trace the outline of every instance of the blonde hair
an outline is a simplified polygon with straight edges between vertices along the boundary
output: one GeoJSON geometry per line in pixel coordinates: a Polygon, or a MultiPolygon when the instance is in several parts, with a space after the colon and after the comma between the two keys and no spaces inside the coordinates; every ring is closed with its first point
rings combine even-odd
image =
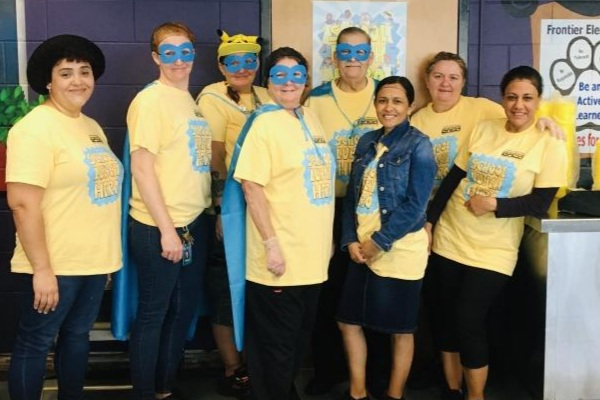
{"type": "Polygon", "coordinates": [[[467,78],[467,67],[465,61],[458,55],[454,53],[447,52],[441,51],[434,56],[427,64],[425,70],[426,75],[428,75],[432,72],[433,68],[438,62],[443,61],[453,61],[457,63],[461,70],[463,75],[463,78],[466,82],[467,78]]]}
{"type": "Polygon", "coordinates": [[[158,46],[162,40],[169,36],[178,35],[184,36],[188,38],[192,43],[195,43],[196,38],[192,30],[184,24],[176,22],[166,22],[156,27],[153,31],[151,37],[151,51],[158,52],[158,46]]]}

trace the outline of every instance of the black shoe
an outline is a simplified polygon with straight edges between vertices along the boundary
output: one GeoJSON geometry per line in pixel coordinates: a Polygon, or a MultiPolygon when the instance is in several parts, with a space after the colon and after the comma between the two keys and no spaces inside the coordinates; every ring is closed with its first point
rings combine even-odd
{"type": "Polygon", "coordinates": [[[248,374],[246,368],[243,366],[235,370],[234,374],[227,377],[225,376],[220,379],[217,386],[217,393],[222,396],[229,397],[234,397],[243,400],[249,399],[250,389],[248,374]]]}
{"type": "Polygon", "coordinates": [[[292,383],[292,386],[290,390],[290,397],[289,395],[290,400],[301,400],[301,399],[298,393],[295,383],[292,383]]]}
{"type": "Polygon", "coordinates": [[[367,381],[367,390],[371,397],[378,399],[384,399],[387,394],[387,390],[389,382],[385,380],[380,379],[380,380],[367,381]]]}
{"type": "Polygon", "coordinates": [[[181,396],[174,393],[172,393],[165,397],[161,400],[183,400],[185,399],[181,396]]]}
{"type": "Polygon", "coordinates": [[[446,388],[442,394],[442,399],[445,400],[464,400],[464,398],[463,393],[459,390],[447,389],[446,388]]]}
{"type": "Polygon", "coordinates": [[[324,395],[330,392],[335,385],[334,383],[321,381],[316,378],[312,378],[309,382],[304,389],[304,393],[310,396],[319,396],[324,395]]]}
{"type": "Polygon", "coordinates": [[[387,392],[385,392],[381,398],[378,399],[381,400],[406,400],[404,396],[401,398],[394,398],[387,394],[387,392]]]}
{"type": "Polygon", "coordinates": [[[342,396],[337,399],[340,400],[370,400],[370,398],[368,395],[364,397],[358,399],[351,396],[349,392],[350,391],[346,391],[342,396]]]}

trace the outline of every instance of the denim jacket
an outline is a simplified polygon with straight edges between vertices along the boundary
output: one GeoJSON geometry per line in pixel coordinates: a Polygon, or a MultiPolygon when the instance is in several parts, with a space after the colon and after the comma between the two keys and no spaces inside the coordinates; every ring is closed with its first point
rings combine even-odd
{"type": "Polygon", "coordinates": [[[388,149],[380,158],[377,167],[377,191],[381,223],[381,228],[370,237],[374,243],[384,251],[389,251],[393,243],[409,233],[417,231],[424,226],[427,203],[432,189],[437,168],[430,139],[417,129],[409,125],[408,121],[405,121],[383,137],[383,128],[369,132],[362,136],[357,145],[353,162],[348,188],[344,202],[341,246],[345,249],[351,242],[358,242],[356,210],[357,202],[360,197],[364,171],[375,157],[377,144],[380,140],[388,149]]]}

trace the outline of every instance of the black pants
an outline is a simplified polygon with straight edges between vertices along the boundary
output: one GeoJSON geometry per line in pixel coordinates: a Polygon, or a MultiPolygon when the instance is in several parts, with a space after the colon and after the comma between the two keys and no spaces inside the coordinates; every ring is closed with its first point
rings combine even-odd
{"type": "Polygon", "coordinates": [[[246,291],[246,304],[247,318],[246,329],[248,370],[251,384],[251,392],[253,400],[289,400],[294,379],[306,354],[313,327],[321,284],[284,287],[273,287],[247,282],[246,291]]]}
{"type": "Polygon", "coordinates": [[[480,368],[488,365],[489,352],[486,328],[486,321],[491,305],[510,278],[510,276],[484,269],[464,265],[433,253],[430,258],[430,266],[433,270],[434,278],[437,289],[437,303],[435,323],[435,333],[439,349],[443,351],[460,353],[462,365],[468,368],[480,368]]]}

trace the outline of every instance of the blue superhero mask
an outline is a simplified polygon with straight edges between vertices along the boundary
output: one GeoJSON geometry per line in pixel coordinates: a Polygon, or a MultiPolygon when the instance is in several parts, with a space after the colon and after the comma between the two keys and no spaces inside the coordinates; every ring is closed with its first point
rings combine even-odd
{"type": "Polygon", "coordinates": [[[357,45],[351,45],[347,43],[341,43],[336,45],[336,58],[341,61],[351,61],[353,58],[358,61],[362,62],[366,61],[369,57],[371,53],[371,48],[370,44],[365,43],[357,45]]]}
{"type": "Polygon", "coordinates": [[[192,43],[187,42],[179,45],[167,44],[163,44],[158,47],[158,52],[160,61],[164,64],[169,64],[174,63],[178,60],[185,62],[192,62],[195,57],[195,51],[192,43]]]}
{"type": "Polygon", "coordinates": [[[250,71],[253,71],[257,69],[257,55],[254,53],[246,53],[242,55],[238,55],[232,54],[228,55],[223,58],[223,63],[225,70],[229,73],[236,73],[243,69],[250,71]]]}
{"type": "Polygon", "coordinates": [[[307,81],[307,71],[305,66],[299,64],[292,67],[289,67],[281,65],[275,65],[270,69],[269,74],[270,82],[275,85],[283,85],[290,81],[296,84],[305,84],[307,81]]]}

